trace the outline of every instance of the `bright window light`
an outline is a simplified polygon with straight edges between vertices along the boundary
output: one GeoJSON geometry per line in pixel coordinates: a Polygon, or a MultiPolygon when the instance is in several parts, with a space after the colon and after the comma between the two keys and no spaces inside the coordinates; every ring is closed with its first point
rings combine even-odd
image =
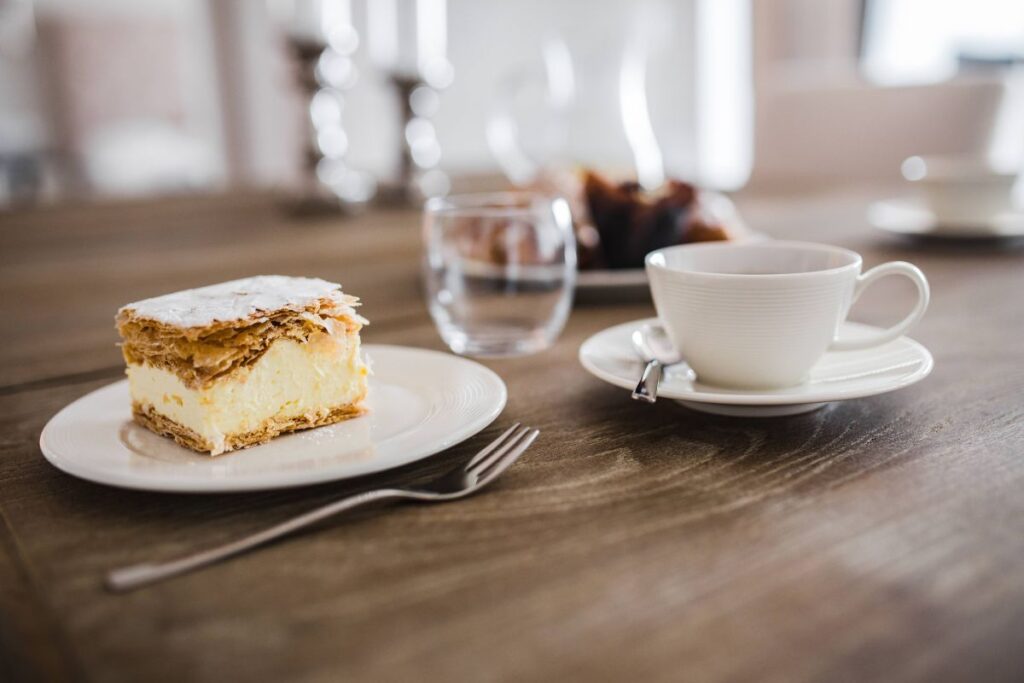
{"type": "Polygon", "coordinates": [[[749,0],[698,0],[696,7],[696,144],[698,163],[698,179],[702,184],[722,189],[734,189],[743,185],[749,177],[753,160],[753,95],[751,65],[751,12],[749,0]]]}
{"type": "Polygon", "coordinates": [[[866,0],[863,64],[865,75],[874,82],[890,85],[944,81],[957,73],[963,58],[997,63],[1024,59],[1024,0],[866,0]]]}

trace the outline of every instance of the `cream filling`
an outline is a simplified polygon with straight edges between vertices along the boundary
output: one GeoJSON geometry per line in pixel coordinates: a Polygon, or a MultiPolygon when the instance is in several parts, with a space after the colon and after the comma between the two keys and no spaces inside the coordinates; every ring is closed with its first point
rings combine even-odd
{"type": "Polygon", "coordinates": [[[166,370],[143,365],[130,365],[127,370],[132,398],[135,402],[152,406],[157,412],[197,433],[213,445],[213,455],[224,451],[227,436],[255,431],[271,418],[288,419],[307,415],[323,416],[333,408],[349,404],[358,399],[365,391],[368,372],[360,357],[358,336],[321,334],[313,335],[305,344],[284,338],[276,341],[256,363],[236,371],[203,389],[190,389],[174,374],[166,370]]]}

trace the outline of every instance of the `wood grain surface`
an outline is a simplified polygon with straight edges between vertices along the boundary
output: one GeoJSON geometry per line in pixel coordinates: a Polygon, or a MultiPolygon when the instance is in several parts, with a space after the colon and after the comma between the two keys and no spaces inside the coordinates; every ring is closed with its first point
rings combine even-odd
{"type": "MultiPolygon", "coordinates": [[[[253,273],[310,274],[338,280],[365,301],[366,341],[442,348],[423,306],[418,284],[419,220],[415,212],[375,212],[348,219],[294,220],[259,195],[57,208],[0,217],[0,680],[303,680],[1014,681],[1024,674],[1024,250],[990,245],[936,245],[892,241],[872,233],[863,221],[863,196],[825,196],[739,197],[740,208],[753,226],[773,236],[837,243],[863,252],[867,265],[903,258],[922,266],[933,286],[933,307],[912,335],[932,350],[937,366],[927,381],[894,394],[835,404],[809,415],[762,420],[708,417],[663,400],[650,407],[587,375],[575,360],[581,341],[607,326],[652,314],[649,302],[578,306],[554,349],[532,357],[486,362],[509,383],[509,407],[490,429],[440,457],[387,474],[298,490],[214,496],[153,494],[105,488],[66,476],[45,463],[36,444],[43,425],[61,406],[122,375],[112,318],[117,306],[140,297],[253,273]],[[478,448],[514,420],[541,428],[536,446],[486,494],[453,504],[368,510],[199,573],[126,595],[106,594],[100,579],[113,566],[177,554],[236,537],[348,492],[432,473],[478,448]]],[[[854,318],[877,324],[895,320],[910,306],[911,288],[895,280],[879,286],[857,306],[854,318]]]]}

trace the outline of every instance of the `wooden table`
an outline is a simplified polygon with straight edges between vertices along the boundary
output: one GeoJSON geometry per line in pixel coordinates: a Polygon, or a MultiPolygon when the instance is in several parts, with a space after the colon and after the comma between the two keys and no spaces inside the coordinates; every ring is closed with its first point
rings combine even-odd
{"type": "MultiPolygon", "coordinates": [[[[741,198],[748,221],[771,235],[838,243],[862,251],[868,265],[901,257],[921,265],[933,284],[933,306],[913,335],[933,351],[937,367],[926,381],[898,393],[837,404],[801,417],[756,420],[708,417],[666,401],[648,407],[583,372],[575,358],[581,341],[606,326],[652,314],[649,303],[578,306],[556,348],[537,356],[486,363],[509,383],[509,406],[495,425],[447,455],[396,473],[300,490],[216,496],[165,495],[116,490],[73,479],[45,463],[36,444],[43,425],[60,407],[122,374],[112,317],[121,303],[188,286],[257,273],[311,274],[338,280],[365,301],[366,341],[441,348],[418,292],[418,218],[414,212],[375,212],[351,219],[293,220],[259,196],[48,209],[0,216],[0,319],[3,323],[0,377],[0,679],[192,680],[825,680],[1023,680],[1024,657],[1024,252],[1012,249],[910,245],[878,237],[864,224],[862,197],[741,198]],[[216,567],[131,594],[109,595],[100,586],[105,569],[146,559],[163,558],[226,540],[357,489],[432,472],[475,449],[515,419],[542,428],[542,438],[491,492],[460,503],[368,511],[216,567]]],[[[854,317],[877,324],[895,320],[909,307],[911,288],[893,280],[858,306],[854,317]]]]}

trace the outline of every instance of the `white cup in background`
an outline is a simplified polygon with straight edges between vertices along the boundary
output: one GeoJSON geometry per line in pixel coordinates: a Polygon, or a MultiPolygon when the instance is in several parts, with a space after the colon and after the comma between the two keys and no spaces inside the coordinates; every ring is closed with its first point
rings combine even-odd
{"type": "Polygon", "coordinates": [[[944,227],[955,228],[959,231],[973,228],[984,231],[994,217],[1014,209],[1014,187],[1018,176],[1016,172],[1000,170],[993,167],[985,160],[972,157],[948,156],[915,156],[904,160],[901,169],[904,177],[920,189],[923,197],[935,219],[935,228],[940,230],[944,227]]]}
{"type": "Polygon", "coordinates": [[[675,246],[653,251],[646,257],[646,269],[658,314],[672,341],[703,383],[734,388],[767,389],[799,385],[805,381],[812,366],[829,350],[861,349],[883,344],[901,336],[924,315],[929,299],[929,286],[921,270],[907,262],[889,262],[861,274],[862,259],[856,252],[832,246],[800,242],[768,241],[748,244],[710,243],[675,246]],[[913,309],[901,322],[877,334],[854,340],[836,340],[836,334],[854,301],[873,282],[888,275],[903,275],[917,286],[918,298],[913,309]]]}

